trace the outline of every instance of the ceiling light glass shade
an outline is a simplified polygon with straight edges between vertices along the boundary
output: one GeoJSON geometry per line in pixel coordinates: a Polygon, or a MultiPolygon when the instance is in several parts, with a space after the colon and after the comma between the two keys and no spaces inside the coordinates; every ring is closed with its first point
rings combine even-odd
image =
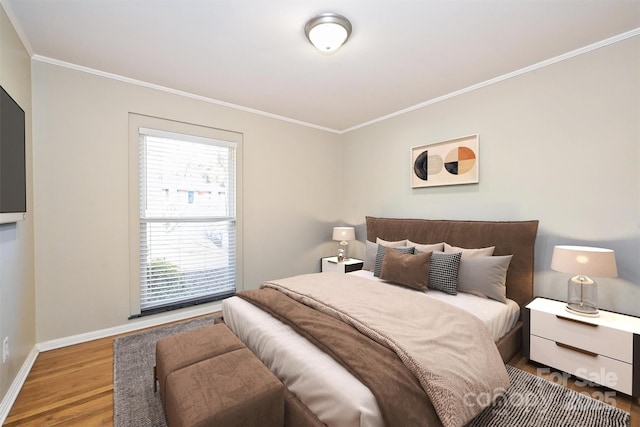
{"type": "Polygon", "coordinates": [[[315,47],[324,52],[331,52],[336,50],[345,43],[351,33],[352,27],[348,19],[340,15],[332,13],[325,13],[315,17],[308,21],[305,27],[305,33],[308,39],[315,47]]]}

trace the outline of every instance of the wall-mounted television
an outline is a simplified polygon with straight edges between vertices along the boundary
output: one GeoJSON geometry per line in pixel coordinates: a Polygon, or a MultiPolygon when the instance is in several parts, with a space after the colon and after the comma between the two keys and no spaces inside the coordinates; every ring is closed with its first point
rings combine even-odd
{"type": "Polygon", "coordinates": [[[4,89],[0,86],[0,224],[15,222],[25,219],[27,210],[26,181],[25,129],[25,112],[4,89]]]}

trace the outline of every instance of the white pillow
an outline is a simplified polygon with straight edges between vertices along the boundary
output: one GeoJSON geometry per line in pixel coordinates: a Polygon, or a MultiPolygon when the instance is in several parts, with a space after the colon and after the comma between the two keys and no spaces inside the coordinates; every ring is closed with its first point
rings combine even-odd
{"type": "Polygon", "coordinates": [[[415,247],[415,250],[417,250],[421,252],[432,252],[436,251],[443,252],[444,244],[445,243],[429,244],[421,244],[415,243],[409,240],[407,240],[407,242],[406,246],[411,246],[415,247]]]}
{"type": "Polygon", "coordinates": [[[407,239],[393,242],[387,241],[377,238],[376,243],[370,242],[368,239],[366,242],[366,246],[365,257],[363,265],[363,270],[373,271],[374,270],[378,247],[378,244],[388,247],[393,247],[406,246],[407,239]]]}
{"type": "Polygon", "coordinates": [[[462,252],[462,259],[475,258],[477,257],[492,256],[496,247],[494,246],[484,248],[472,249],[465,248],[452,246],[444,242],[444,253],[455,253],[462,252]]]}

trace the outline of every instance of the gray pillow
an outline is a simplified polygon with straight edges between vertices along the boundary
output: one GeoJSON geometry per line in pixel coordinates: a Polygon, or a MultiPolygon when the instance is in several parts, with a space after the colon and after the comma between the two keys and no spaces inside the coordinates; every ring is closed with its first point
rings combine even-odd
{"type": "Polygon", "coordinates": [[[460,252],[449,254],[437,251],[432,254],[430,261],[428,287],[431,289],[439,290],[449,294],[456,295],[457,291],[458,273],[462,254],[460,252]]]}
{"type": "Polygon", "coordinates": [[[363,265],[363,270],[374,271],[374,268],[379,244],[384,246],[393,247],[402,246],[406,246],[406,240],[396,241],[392,242],[377,238],[375,243],[366,240],[366,246],[365,257],[363,265]]]}
{"type": "Polygon", "coordinates": [[[483,297],[490,298],[506,304],[506,274],[513,255],[497,256],[470,258],[462,259],[459,270],[457,291],[469,293],[483,297]]]}
{"type": "Polygon", "coordinates": [[[405,246],[399,247],[387,247],[379,244],[374,267],[374,277],[380,277],[383,263],[385,255],[387,250],[396,250],[402,253],[407,254],[414,254],[414,247],[409,247],[405,246]]]}
{"type": "Polygon", "coordinates": [[[378,244],[370,241],[366,240],[366,248],[364,261],[363,266],[363,270],[372,271],[375,264],[375,260],[377,252],[378,244]]]}

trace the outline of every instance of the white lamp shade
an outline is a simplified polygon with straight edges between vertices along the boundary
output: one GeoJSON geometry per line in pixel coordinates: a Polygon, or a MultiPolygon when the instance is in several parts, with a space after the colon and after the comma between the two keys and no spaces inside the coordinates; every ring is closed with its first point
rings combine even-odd
{"type": "Polygon", "coordinates": [[[617,269],[614,251],[609,249],[579,246],[555,246],[553,252],[551,264],[551,269],[556,271],[573,274],[596,277],[617,277],[617,269]]]}
{"type": "Polygon", "coordinates": [[[333,227],[333,240],[340,241],[344,241],[355,240],[355,232],[354,227],[333,227]]]}

